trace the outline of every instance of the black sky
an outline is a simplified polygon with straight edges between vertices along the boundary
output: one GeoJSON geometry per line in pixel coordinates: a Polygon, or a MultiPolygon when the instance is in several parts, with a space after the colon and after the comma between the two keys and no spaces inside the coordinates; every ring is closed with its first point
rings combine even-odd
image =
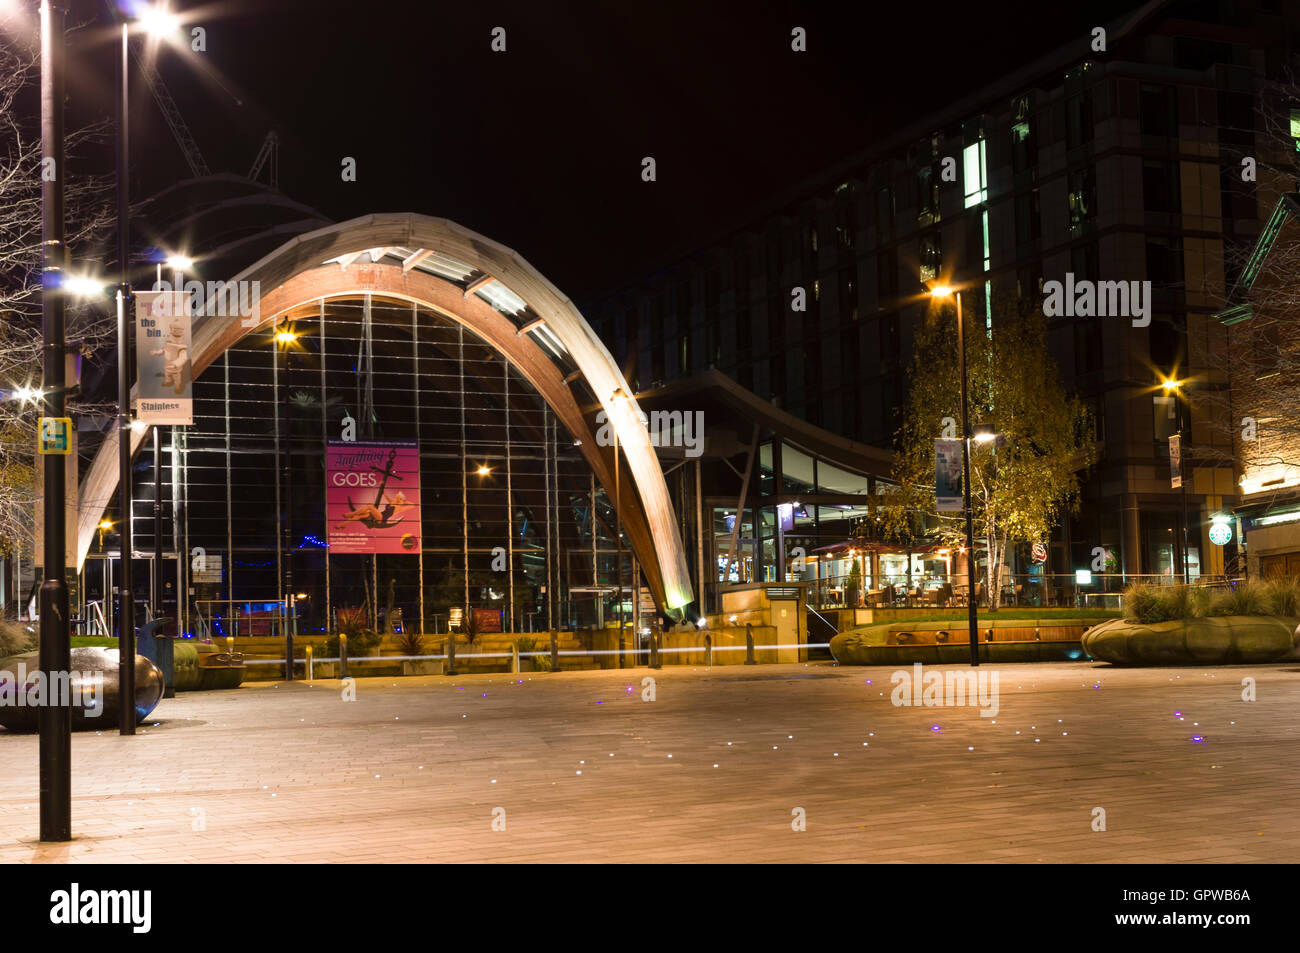
{"type": "MultiPolygon", "coordinates": [[[[176,1],[172,8],[207,31],[207,53],[165,50],[158,65],[213,171],[247,172],[268,129],[279,131],[281,190],[337,220],[378,211],[413,211],[449,218],[516,249],[577,301],[643,276],[745,221],[769,200],[831,164],[1137,5],[1133,0],[1098,0],[1085,5],[926,2],[900,5],[755,2],[442,3],[431,0],[225,0],[205,4],[176,1]],[[808,53],[790,51],[790,30],[799,25],[808,31],[808,53]],[[657,160],[658,182],[640,181],[642,156],[657,160]],[[341,182],[342,157],[357,159],[358,182],[341,182]],[[491,29],[507,30],[507,53],[490,51],[491,29]]],[[[188,175],[187,166],[150,97],[137,80],[133,113],[133,191],[137,199],[188,175]]],[[[112,46],[92,28],[81,32],[72,49],[69,123],[111,115],[112,46]]],[[[79,16],[109,23],[102,0],[87,0],[79,16]]]]}

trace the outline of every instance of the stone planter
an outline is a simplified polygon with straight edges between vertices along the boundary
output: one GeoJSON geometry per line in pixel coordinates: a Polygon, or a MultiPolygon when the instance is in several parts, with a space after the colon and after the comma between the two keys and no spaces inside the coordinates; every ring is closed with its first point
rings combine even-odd
{"type": "Polygon", "coordinates": [[[1270,616],[1227,616],[1147,624],[1134,623],[1124,620],[1112,620],[1087,631],[1082,640],[1083,648],[1092,658],[1118,665],[1178,665],[1258,663],[1278,660],[1291,655],[1296,646],[1297,620],[1270,616]]]}
{"type": "Polygon", "coordinates": [[[407,676],[423,676],[442,675],[444,670],[444,662],[440,660],[404,660],[402,664],[402,675],[407,676]]]}

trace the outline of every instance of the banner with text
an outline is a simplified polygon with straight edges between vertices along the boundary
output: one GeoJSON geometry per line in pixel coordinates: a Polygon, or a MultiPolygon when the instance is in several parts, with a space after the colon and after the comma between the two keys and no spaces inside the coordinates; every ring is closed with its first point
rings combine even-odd
{"type": "Polygon", "coordinates": [[[938,512],[959,512],[963,510],[963,497],[961,488],[962,472],[962,440],[955,439],[936,438],[935,443],[935,465],[936,507],[938,512]]]}
{"type": "Polygon", "coordinates": [[[329,547],[332,554],[418,554],[420,545],[420,478],[418,445],[413,441],[363,441],[349,442],[330,440],[327,445],[327,518],[329,547]]]}
{"type": "Polygon", "coordinates": [[[193,417],[190,308],[188,296],[181,292],[141,292],[136,292],[136,351],[138,384],[136,404],[136,419],[148,424],[193,425],[193,417]]]}

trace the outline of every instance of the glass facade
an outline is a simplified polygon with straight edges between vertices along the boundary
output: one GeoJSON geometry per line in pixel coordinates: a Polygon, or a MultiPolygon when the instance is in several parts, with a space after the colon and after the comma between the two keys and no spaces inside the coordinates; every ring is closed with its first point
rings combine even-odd
{"type": "MultiPolygon", "coordinates": [[[[195,380],[195,426],[162,429],[161,518],[165,615],[177,613],[176,591],[188,594],[179,607],[185,631],[210,636],[273,634],[283,596],[294,596],[299,633],[330,631],[339,608],[364,609],[372,625],[446,632],[449,619],[469,608],[497,610],[503,631],[547,631],[612,622],[618,574],[614,508],[571,438],[533,387],[490,346],[455,320],[408,302],[367,295],[314,301],[289,313],[277,328],[260,329],[227,350],[195,380]],[[417,551],[397,554],[331,554],[326,519],[326,440],[339,440],[350,426],[359,441],[418,441],[421,501],[417,551]],[[294,337],[288,344],[274,337],[287,329],[294,337]]],[[[154,476],[148,443],[136,459],[134,526],[137,554],[154,549],[154,476]]],[[[88,588],[103,588],[103,540],[91,547],[86,575],[88,588]]],[[[634,561],[625,545],[623,557],[624,604],[633,606],[634,561]]],[[[148,564],[137,557],[138,595],[148,597],[148,564]]]]}

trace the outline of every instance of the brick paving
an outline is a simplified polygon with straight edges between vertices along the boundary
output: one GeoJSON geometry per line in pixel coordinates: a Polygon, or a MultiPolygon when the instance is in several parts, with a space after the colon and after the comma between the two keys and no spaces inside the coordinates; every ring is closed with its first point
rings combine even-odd
{"type": "Polygon", "coordinates": [[[1300,666],[1293,662],[1269,666],[1127,670],[1080,663],[987,666],[1001,675],[998,717],[981,719],[977,708],[893,707],[889,668],[842,668],[826,664],[357,680],[355,702],[342,701],[338,682],[259,683],[228,692],[190,693],[163,702],[133,740],[109,730],[74,734],[74,841],[61,845],[37,844],[37,737],[0,733],[0,860],[7,862],[712,862],[1291,862],[1300,852],[1295,778],[1300,774],[1300,666]],[[641,678],[654,674],[657,700],[642,702],[641,678]],[[1257,680],[1257,701],[1240,700],[1245,675],[1257,680]],[[1107,831],[1091,830],[1095,807],[1105,808],[1107,831]],[[791,830],[796,807],[806,814],[806,831],[791,830]],[[492,830],[497,807],[504,808],[505,831],[492,830]]]}

